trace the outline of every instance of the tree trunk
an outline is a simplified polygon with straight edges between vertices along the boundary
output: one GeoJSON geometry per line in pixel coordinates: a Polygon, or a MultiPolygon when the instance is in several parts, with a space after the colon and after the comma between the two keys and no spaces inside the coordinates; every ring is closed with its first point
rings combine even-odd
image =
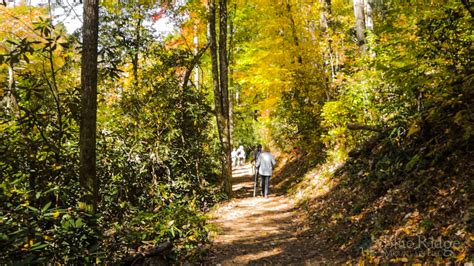
{"type": "Polygon", "coordinates": [[[7,111],[10,112],[18,119],[20,118],[19,108],[15,93],[16,88],[15,83],[14,71],[14,67],[13,63],[9,63],[11,64],[8,64],[8,91],[7,96],[5,99],[6,103],[7,111]]]}
{"type": "Polygon", "coordinates": [[[234,71],[233,64],[233,54],[234,42],[233,38],[234,34],[234,28],[233,19],[235,15],[236,9],[236,4],[234,4],[233,9],[233,14],[229,20],[229,50],[228,55],[229,61],[228,65],[229,65],[229,117],[229,125],[230,147],[231,150],[234,145],[233,133],[234,127],[234,119],[233,115],[234,109],[234,102],[235,86],[233,76],[234,71]]]}
{"type": "Polygon", "coordinates": [[[84,0],[83,27],[83,48],[81,66],[81,109],[80,132],[80,183],[84,193],[83,197],[80,202],[80,207],[90,212],[95,212],[97,208],[98,196],[98,184],[96,174],[96,127],[97,105],[97,57],[98,35],[98,0],[84,0]]]}
{"type": "Polygon", "coordinates": [[[222,174],[221,182],[225,193],[230,197],[232,193],[231,179],[232,173],[230,154],[229,114],[228,74],[227,53],[226,46],[227,38],[227,0],[219,0],[219,19],[220,23],[219,46],[217,48],[216,20],[216,15],[215,0],[209,0],[209,34],[211,55],[212,67],[212,72],[215,108],[218,131],[222,150],[221,152],[222,174]]]}
{"type": "Polygon", "coordinates": [[[135,48],[132,59],[133,73],[134,81],[133,81],[136,86],[138,86],[139,80],[138,76],[138,72],[139,62],[138,64],[139,58],[140,47],[141,37],[141,28],[142,22],[140,6],[139,4],[138,9],[139,17],[137,21],[136,29],[136,35],[134,44],[135,48]]]}
{"type": "Polygon", "coordinates": [[[332,45],[332,39],[328,38],[328,34],[327,31],[329,27],[329,15],[331,12],[331,0],[319,0],[320,6],[320,22],[321,36],[328,44],[328,48],[322,51],[322,53],[325,69],[324,67],[324,72],[326,75],[325,79],[324,86],[326,93],[327,101],[332,97],[328,85],[330,81],[329,80],[335,78],[335,74],[334,58],[332,45]],[[330,76],[327,69],[328,64],[330,69],[329,68],[330,76]]]}
{"type": "Polygon", "coordinates": [[[320,4],[321,11],[320,12],[320,25],[322,33],[324,33],[327,31],[328,27],[328,19],[329,15],[331,12],[331,0],[319,0],[320,4]]]}
{"type": "Polygon", "coordinates": [[[373,15],[374,5],[374,0],[365,0],[365,26],[368,31],[373,31],[374,29],[373,15]]]}
{"type": "Polygon", "coordinates": [[[223,126],[223,140],[222,144],[224,151],[223,160],[224,158],[224,169],[225,176],[223,180],[224,182],[224,191],[230,196],[232,192],[231,178],[232,176],[231,151],[230,127],[229,108],[228,72],[227,42],[227,21],[228,17],[227,12],[227,0],[220,0],[219,10],[220,28],[219,47],[220,75],[221,97],[222,104],[223,126]]]}
{"type": "Polygon", "coordinates": [[[286,6],[288,17],[290,21],[290,25],[292,34],[293,40],[296,50],[297,62],[300,64],[302,64],[302,57],[300,51],[301,47],[300,49],[298,34],[297,36],[296,24],[292,15],[291,5],[289,1],[287,1],[286,6]]]}
{"type": "MultiPolygon", "coordinates": [[[[199,50],[199,45],[198,30],[197,23],[194,27],[195,33],[194,38],[193,36],[194,52],[196,57],[198,56],[199,50]]],[[[198,88],[199,90],[199,64],[196,64],[195,68],[194,79],[194,84],[197,90],[198,88]]]]}
{"type": "Polygon", "coordinates": [[[364,4],[364,0],[353,0],[354,10],[355,19],[356,35],[358,44],[362,51],[365,51],[365,25],[364,4]]]}
{"type": "MultiPolygon", "coordinates": [[[[230,144],[231,150],[234,145],[233,133],[234,131],[234,118],[233,114],[234,110],[234,92],[233,79],[231,75],[230,78],[230,87],[229,91],[230,95],[229,100],[229,130],[230,144]]],[[[232,76],[232,74],[233,72],[231,68],[230,72],[232,76]]]]}
{"type": "MultiPolygon", "coordinates": [[[[184,75],[182,88],[183,86],[183,91],[187,89],[191,75],[194,69],[198,73],[199,65],[199,61],[202,56],[209,46],[209,42],[206,46],[199,50],[197,52],[187,68],[184,75]]],[[[197,84],[200,80],[195,80],[196,89],[197,87],[198,89],[197,84]]]]}
{"type": "Polygon", "coordinates": [[[214,96],[216,117],[218,125],[219,133],[219,138],[221,139],[221,132],[219,127],[220,123],[221,115],[220,117],[221,112],[220,95],[221,97],[219,82],[219,71],[217,51],[217,41],[215,20],[216,18],[215,4],[215,0],[209,0],[209,41],[210,45],[211,61],[212,75],[214,96]]]}
{"type": "MultiPolygon", "coordinates": [[[[219,41],[219,60],[220,88],[222,96],[221,99],[222,109],[222,113],[224,117],[226,122],[228,121],[229,111],[229,106],[228,83],[228,69],[227,46],[227,0],[219,0],[219,18],[220,22],[219,41]]],[[[226,127],[228,130],[228,123],[226,123],[226,127]]]]}

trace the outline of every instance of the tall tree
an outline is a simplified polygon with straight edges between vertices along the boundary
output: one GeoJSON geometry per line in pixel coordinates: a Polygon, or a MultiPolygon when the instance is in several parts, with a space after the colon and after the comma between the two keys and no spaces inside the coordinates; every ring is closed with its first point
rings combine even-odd
{"type": "Polygon", "coordinates": [[[221,182],[225,193],[230,197],[232,193],[231,178],[232,174],[230,137],[229,108],[228,77],[227,39],[227,0],[219,0],[219,46],[217,43],[216,20],[216,11],[215,0],[209,0],[209,38],[212,66],[212,74],[214,93],[215,110],[218,130],[220,141],[222,148],[221,155],[222,173],[221,182]]]}
{"type": "MultiPolygon", "coordinates": [[[[198,27],[196,23],[194,26],[194,34],[193,38],[194,52],[195,56],[197,56],[199,51],[199,36],[198,38],[199,32],[198,27]]],[[[197,89],[198,87],[199,89],[199,64],[196,64],[195,68],[194,79],[194,83],[197,89]]]]}
{"type": "Polygon", "coordinates": [[[288,18],[290,22],[291,32],[293,40],[296,50],[297,58],[297,62],[298,64],[302,64],[303,62],[300,50],[300,42],[298,36],[298,32],[297,32],[295,20],[294,20],[292,12],[292,8],[291,4],[289,0],[287,0],[286,5],[286,9],[288,18]]]}
{"type": "Polygon", "coordinates": [[[15,94],[16,87],[15,87],[14,66],[13,62],[9,62],[8,67],[8,92],[6,97],[5,98],[7,110],[17,118],[20,118],[19,109],[17,101],[15,94]]]}
{"type": "Polygon", "coordinates": [[[84,0],[83,23],[83,46],[81,66],[81,109],[80,132],[80,183],[84,193],[81,203],[81,207],[94,213],[97,207],[98,193],[98,184],[96,174],[96,129],[97,107],[97,58],[98,36],[98,0],[84,0]]]}
{"type": "MultiPolygon", "coordinates": [[[[320,8],[320,22],[321,36],[326,40],[328,40],[328,46],[327,51],[323,51],[323,58],[324,62],[329,62],[331,78],[335,78],[335,70],[334,55],[332,45],[332,40],[329,39],[327,30],[329,26],[329,16],[331,13],[331,0],[319,0],[320,8]]],[[[328,90],[327,94],[328,100],[330,97],[329,92],[328,90]]],[[[325,79],[328,81],[328,78],[325,79]]]]}
{"type": "Polygon", "coordinates": [[[233,77],[234,73],[234,59],[233,55],[234,51],[234,22],[236,11],[236,3],[234,3],[229,21],[229,32],[230,36],[229,41],[228,62],[229,68],[229,86],[230,86],[229,90],[230,94],[229,101],[229,127],[230,143],[231,147],[234,146],[233,129],[234,131],[234,119],[233,112],[234,114],[235,92],[235,85],[233,77]]]}
{"type": "Polygon", "coordinates": [[[365,26],[368,31],[373,31],[374,27],[373,16],[374,4],[374,0],[365,0],[365,12],[364,10],[365,16],[365,26]]]}
{"type": "Polygon", "coordinates": [[[331,0],[319,0],[321,10],[320,13],[320,24],[321,30],[323,33],[326,32],[326,31],[328,27],[328,17],[331,12],[331,0]]]}
{"type": "Polygon", "coordinates": [[[365,49],[365,25],[364,4],[364,0],[353,0],[354,10],[355,19],[356,35],[358,43],[358,44],[363,52],[365,49]]]}
{"type": "MultiPolygon", "coordinates": [[[[142,7],[139,3],[136,10],[137,14],[137,19],[135,31],[134,47],[133,52],[132,61],[133,71],[134,83],[137,87],[139,82],[138,78],[139,58],[139,57],[141,41],[141,37],[142,19],[143,21],[142,14],[142,7]]],[[[134,12],[136,11],[131,11],[134,12]]]]}

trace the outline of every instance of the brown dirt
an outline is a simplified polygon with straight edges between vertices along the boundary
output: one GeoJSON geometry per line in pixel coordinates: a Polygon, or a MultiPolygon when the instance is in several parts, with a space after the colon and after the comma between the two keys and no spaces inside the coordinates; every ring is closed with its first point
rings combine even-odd
{"type": "Polygon", "coordinates": [[[235,198],[216,208],[212,214],[214,218],[213,223],[219,228],[218,233],[214,238],[209,253],[203,263],[227,265],[244,264],[258,265],[265,264],[304,264],[308,265],[325,263],[328,256],[323,256],[322,247],[317,244],[318,240],[314,236],[308,233],[308,229],[305,225],[306,216],[304,212],[297,209],[291,199],[279,191],[272,191],[272,184],[270,188],[270,196],[266,198],[260,196],[253,198],[253,178],[251,166],[246,165],[233,170],[233,189],[235,198]]]}

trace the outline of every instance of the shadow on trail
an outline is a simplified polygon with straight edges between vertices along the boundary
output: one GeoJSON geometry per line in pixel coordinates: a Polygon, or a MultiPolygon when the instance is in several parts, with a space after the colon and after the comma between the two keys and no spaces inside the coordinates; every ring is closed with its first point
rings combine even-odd
{"type": "Polygon", "coordinates": [[[249,163],[245,165],[233,168],[233,175],[232,182],[233,186],[232,187],[234,195],[233,196],[234,199],[242,199],[246,198],[253,197],[254,181],[254,176],[252,171],[252,167],[249,163]]]}
{"type": "MultiPolygon", "coordinates": [[[[233,168],[233,176],[232,180],[234,196],[233,194],[233,199],[242,199],[249,198],[253,197],[254,185],[255,176],[250,163],[245,165],[233,168]]],[[[290,163],[290,167],[285,166],[275,172],[275,175],[270,178],[269,196],[281,196],[286,194],[287,184],[292,183],[296,180],[300,180],[305,173],[299,173],[294,179],[291,174],[294,169],[293,165],[294,161],[297,161],[296,164],[301,164],[302,158],[300,155],[297,160],[292,160],[290,163]]],[[[256,195],[261,197],[262,193],[261,182],[261,178],[259,178],[257,188],[256,195]]],[[[302,169],[301,167],[298,169],[302,169]]]]}
{"type": "MultiPolygon", "coordinates": [[[[406,166],[418,151],[417,149],[402,151],[382,142],[369,151],[347,159],[345,163],[334,167],[331,179],[321,183],[318,171],[310,171],[322,160],[305,154],[294,153],[287,161],[278,162],[282,165],[270,180],[270,190],[271,194],[269,198],[253,197],[253,176],[249,165],[235,170],[233,179],[235,198],[220,209],[216,222],[221,230],[208,257],[204,262],[214,264],[219,263],[223,265],[243,264],[252,265],[277,264],[338,264],[350,260],[356,261],[361,255],[362,250],[371,250],[372,254],[387,262],[390,258],[384,252],[383,240],[396,235],[401,241],[412,241],[414,237],[422,236],[426,239],[439,236],[446,230],[446,241],[464,241],[455,233],[469,230],[464,212],[458,210],[467,210],[470,202],[465,191],[474,173],[474,163],[468,158],[473,158],[472,151],[459,151],[445,154],[446,159],[435,168],[426,163],[418,165],[418,172],[406,174],[406,166]],[[309,195],[308,200],[300,204],[308,211],[306,217],[283,193],[302,181],[306,174],[312,189],[307,191],[318,195],[309,195]],[[396,160],[399,165],[387,164],[396,160]]],[[[428,261],[434,261],[431,250],[419,250],[428,261]]],[[[407,256],[414,255],[402,249],[398,251],[407,256]]]]}
{"type": "MultiPolygon", "coordinates": [[[[226,255],[226,262],[239,264],[244,262],[250,264],[281,263],[301,262],[307,260],[315,261],[320,251],[314,243],[302,238],[302,228],[292,220],[298,218],[286,215],[292,210],[284,210],[275,212],[263,213],[259,216],[264,217],[270,216],[274,218],[259,223],[260,227],[259,231],[253,231],[253,228],[249,228],[247,222],[238,222],[233,225],[239,229],[223,227],[222,229],[225,236],[226,232],[236,232],[241,235],[240,239],[219,246],[219,251],[226,255]]],[[[255,219],[255,217],[243,217],[243,219],[255,219]]]]}
{"type": "MultiPolygon", "coordinates": [[[[468,150],[453,150],[446,152],[444,160],[434,168],[428,163],[433,158],[424,158],[425,162],[417,164],[418,169],[412,173],[407,172],[406,166],[419,151],[417,148],[402,150],[389,143],[381,142],[369,151],[350,158],[333,170],[332,179],[317,184],[311,192],[319,191],[318,196],[312,196],[300,205],[309,211],[309,219],[305,222],[309,229],[285,245],[281,253],[250,261],[249,264],[262,264],[282,261],[284,254],[290,254],[299,248],[304,249],[304,245],[300,246],[300,242],[307,239],[309,245],[321,250],[318,256],[332,264],[358,258],[365,251],[370,250],[371,256],[376,257],[382,262],[388,262],[392,259],[396,259],[398,254],[408,257],[419,256],[427,261],[434,261],[440,258],[437,254],[442,254],[443,248],[421,246],[417,249],[404,249],[402,245],[393,247],[390,242],[384,242],[384,239],[394,239],[402,243],[440,237],[447,243],[467,241],[455,233],[469,231],[464,210],[468,210],[471,202],[463,193],[474,175],[474,162],[467,158],[473,158],[473,152],[468,150]],[[388,248],[394,253],[386,253],[388,248]],[[394,165],[388,162],[399,162],[394,165]]],[[[309,179],[319,180],[318,172],[307,173],[315,165],[310,161],[304,162],[301,156],[296,156],[294,160],[286,163],[284,167],[278,171],[278,186],[283,189],[301,181],[306,174],[310,174],[309,179]],[[293,180],[288,180],[293,172],[293,180]]],[[[439,148],[432,143],[431,149],[439,148]]],[[[455,254],[455,248],[449,251],[455,254]]]]}
{"type": "MultiPolygon", "coordinates": [[[[467,228],[462,210],[468,210],[470,201],[462,193],[474,175],[474,163],[466,158],[472,158],[472,152],[464,152],[463,156],[447,156],[446,160],[434,167],[419,165],[419,171],[411,174],[406,172],[405,166],[414,155],[402,157],[400,150],[381,142],[370,154],[364,154],[348,159],[334,171],[331,181],[331,189],[301,204],[309,211],[311,232],[307,233],[318,237],[328,250],[333,250],[337,257],[345,259],[360,257],[363,251],[370,250],[371,256],[376,257],[382,262],[387,262],[398,257],[419,257],[427,261],[434,261],[440,257],[442,248],[422,246],[416,249],[404,249],[403,245],[393,246],[383,240],[391,238],[403,243],[438,237],[444,233],[443,240],[447,243],[457,241],[462,244],[463,239],[455,234],[465,229],[450,229],[454,228],[467,228]],[[398,161],[398,165],[387,164],[391,161],[398,161]],[[393,253],[385,253],[388,248],[393,253]]],[[[417,154],[418,150],[413,149],[412,153],[417,154]]]]}
{"type": "MultiPolygon", "coordinates": [[[[270,196],[266,198],[262,197],[253,197],[254,176],[250,164],[233,169],[233,184],[234,198],[215,213],[216,218],[214,222],[219,226],[219,234],[215,239],[210,253],[204,262],[213,264],[218,263],[223,265],[242,264],[294,263],[303,261],[320,262],[320,256],[321,252],[315,242],[305,236],[306,231],[304,217],[293,204],[284,194],[284,190],[276,188],[273,184],[271,178],[270,196]]],[[[276,183],[279,177],[275,177],[274,182],[276,183]]]]}

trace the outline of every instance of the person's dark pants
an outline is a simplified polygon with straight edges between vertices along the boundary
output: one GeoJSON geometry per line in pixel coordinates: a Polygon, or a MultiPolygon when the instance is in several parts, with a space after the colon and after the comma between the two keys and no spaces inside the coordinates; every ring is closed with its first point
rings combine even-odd
{"type": "Polygon", "coordinates": [[[260,176],[262,179],[262,195],[265,197],[267,197],[269,192],[269,180],[270,176],[266,176],[260,175],[260,176]]]}

